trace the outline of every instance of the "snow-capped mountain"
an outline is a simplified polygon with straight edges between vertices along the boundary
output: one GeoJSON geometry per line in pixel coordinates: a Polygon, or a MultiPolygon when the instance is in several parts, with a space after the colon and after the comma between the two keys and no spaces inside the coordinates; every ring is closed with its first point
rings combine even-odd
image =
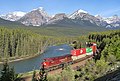
{"type": "Polygon", "coordinates": [[[81,17],[82,15],[80,14],[87,14],[88,12],[81,9],[78,10],[74,12],[74,13],[69,16],[69,18],[74,19],[77,17],[81,17]]]}
{"type": "Polygon", "coordinates": [[[40,26],[44,24],[49,21],[50,17],[49,16],[42,7],[38,7],[40,8],[34,9],[33,10],[29,12],[17,21],[22,22],[20,23],[24,24],[28,26],[31,25],[36,26],[40,26]]]}
{"type": "Polygon", "coordinates": [[[110,24],[111,23],[119,22],[120,21],[120,17],[117,16],[119,15],[114,15],[114,16],[107,18],[104,19],[106,22],[110,24]]]}
{"type": "Polygon", "coordinates": [[[11,21],[16,21],[21,23],[27,26],[31,25],[34,26],[40,26],[44,25],[46,26],[50,25],[54,26],[52,25],[58,26],[56,25],[61,26],[75,26],[80,27],[80,26],[84,27],[91,26],[95,26],[109,28],[120,28],[120,17],[119,17],[116,15],[113,16],[108,18],[105,18],[99,15],[95,15],[95,16],[90,14],[90,13],[84,10],[80,9],[69,15],[67,15],[64,13],[59,13],[55,15],[49,16],[46,12],[42,7],[39,7],[39,8],[31,10],[31,11],[26,13],[22,12],[18,11],[20,12],[12,12],[5,15],[1,15],[0,17],[3,19],[11,21]]]}
{"type": "Polygon", "coordinates": [[[92,24],[94,24],[98,26],[106,26],[108,24],[106,22],[92,15],[91,15],[86,11],[79,9],[81,10],[78,10],[69,16],[70,19],[76,19],[86,21],[88,21],[92,24]]]}
{"type": "Polygon", "coordinates": [[[17,21],[18,20],[26,14],[25,12],[17,11],[15,12],[11,12],[7,14],[3,15],[0,16],[2,18],[6,20],[13,21],[17,21]]]}
{"type": "Polygon", "coordinates": [[[108,18],[103,19],[109,24],[105,27],[111,28],[116,27],[114,28],[119,27],[120,27],[120,17],[119,17],[116,15],[113,16],[108,18]]]}
{"type": "Polygon", "coordinates": [[[39,7],[39,8],[34,9],[31,11],[39,11],[42,16],[44,16],[47,21],[51,18],[50,17],[44,9],[43,7],[39,7]]]}

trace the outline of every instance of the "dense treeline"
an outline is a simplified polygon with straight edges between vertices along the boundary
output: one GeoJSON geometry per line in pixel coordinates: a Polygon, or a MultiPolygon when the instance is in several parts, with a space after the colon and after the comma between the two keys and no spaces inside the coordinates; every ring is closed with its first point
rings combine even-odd
{"type": "MultiPolygon", "coordinates": [[[[78,81],[93,81],[98,78],[105,75],[110,73],[118,69],[119,69],[120,65],[120,30],[114,30],[110,31],[102,32],[91,33],[88,37],[89,41],[91,42],[95,42],[97,43],[97,47],[99,52],[98,53],[94,58],[93,60],[88,61],[86,65],[84,67],[80,67],[77,71],[78,73],[74,75],[75,80],[78,81]]],[[[105,78],[109,78],[111,77],[107,77],[105,78]]]]}
{"type": "Polygon", "coordinates": [[[23,56],[28,54],[29,55],[34,54],[38,52],[39,52],[41,45],[42,47],[41,43],[44,43],[45,39],[46,41],[45,37],[42,37],[38,35],[28,31],[14,29],[12,30],[4,28],[0,28],[0,54],[1,54],[0,56],[3,57],[11,57],[18,56],[16,57],[20,56],[24,55],[23,56]]]}
{"type": "Polygon", "coordinates": [[[97,42],[97,45],[99,49],[100,53],[105,59],[107,61],[108,58],[112,55],[116,57],[116,59],[120,61],[120,30],[112,30],[110,31],[97,33],[93,33],[89,35],[89,41],[92,41],[97,42]]]}
{"type": "Polygon", "coordinates": [[[14,29],[0,28],[0,56],[1,60],[3,58],[13,57],[17,57],[29,55],[29,56],[34,54],[38,54],[42,51],[46,49],[45,48],[49,45],[58,44],[65,43],[69,43],[77,38],[71,37],[72,38],[64,37],[60,37],[50,36],[46,36],[34,33],[31,31],[20,29],[14,29]]]}

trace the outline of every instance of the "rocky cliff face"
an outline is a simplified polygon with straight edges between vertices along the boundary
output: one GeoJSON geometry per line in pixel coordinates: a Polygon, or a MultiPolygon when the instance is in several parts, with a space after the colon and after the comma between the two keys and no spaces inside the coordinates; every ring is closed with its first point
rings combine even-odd
{"type": "Polygon", "coordinates": [[[40,8],[32,10],[32,11],[28,13],[24,16],[18,20],[20,22],[28,26],[31,25],[36,26],[40,26],[46,23],[46,21],[47,23],[50,18],[44,10],[44,9],[40,7],[40,8]]]}
{"type": "Polygon", "coordinates": [[[98,26],[106,26],[107,24],[107,22],[100,19],[94,16],[89,14],[87,11],[81,10],[77,10],[77,11],[70,15],[69,18],[74,19],[76,19],[88,21],[92,24],[94,24],[98,26]]]}
{"type": "Polygon", "coordinates": [[[57,14],[50,19],[46,24],[55,24],[59,21],[63,20],[68,17],[66,15],[65,13],[60,13],[58,14],[57,14]]]}

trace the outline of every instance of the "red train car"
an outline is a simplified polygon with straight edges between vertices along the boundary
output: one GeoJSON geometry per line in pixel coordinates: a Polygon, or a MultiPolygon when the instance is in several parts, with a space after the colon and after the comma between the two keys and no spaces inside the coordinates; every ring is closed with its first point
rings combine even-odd
{"type": "Polygon", "coordinates": [[[48,68],[57,66],[58,65],[63,63],[67,63],[72,61],[71,57],[72,56],[68,54],[68,55],[61,56],[49,58],[45,58],[44,61],[43,63],[42,61],[42,65],[44,65],[44,68],[48,69],[48,68]]]}
{"type": "Polygon", "coordinates": [[[91,57],[95,54],[97,49],[96,44],[97,43],[92,43],[92,46],[89,47],[93,49],[92,50],[93,54],[86,55],[88,54],[86,53],[91,53],[91,51],[89,50],[85,50],[88,48],[84,48],[71,50],[71,54],[63,55],[65,56],[59,56],[50,58],[46,58],[45,57],[44,62],[42,62],[42,66],[43,64],[44,68],[48,70],[48,69],[51,70],[56,69],[62,67],[62,65],[66,63],[69,64],[77,62],[82,59],[89,56],[90,57],[91,57]]]}
{"type": "Polygon", "coordinates": [[[81,48],[80,50],[80,54],[85,54],[86,52],[86,48],[81,48]]]}
{"type": "Polygon", "coordinates": [[[80,55],[80,49],[73,49],[75,50],[71,50],[71,54],[72,56],[76,56],[80,55]]]}
{"type": "Polygon", "coordinates": [[[78,55],[85,54],[86,53],[86,49],[84,48],[80,48],[82,49],[77,49],[71,50],[71,55],[74,56],[80,56],[78,55]]]}
{"type": "MultiPolygon", "coordinates": [[[[71,57],[73,61],[77,60],[86,56],[86,48],[82,48],[80,49],[76,49],[80,51],[76,54],[78,55],[75,55],[76,52],[71,52],[72,57],[71,55],[71,57]]],[[[73,50],[71,51],[75,51],[77,50],[73,50]]]]}

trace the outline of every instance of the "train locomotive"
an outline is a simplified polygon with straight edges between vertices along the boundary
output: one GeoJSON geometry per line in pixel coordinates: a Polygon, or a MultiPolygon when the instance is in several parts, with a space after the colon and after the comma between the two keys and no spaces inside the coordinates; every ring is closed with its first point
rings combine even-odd
{"type": "Polygon", "coordinates": [[[65,65],[63,64],[69,64],[67,65],[72,64],[73,64],[81,61],[86,59],[94,57],[94,56],[96,53],[97,48],[96,43],[91,43],[91,45],[89,47],[85,48],[75,49],[71,50],[71,52],[72,53],[61,56],[53,57],[49,58],[45,58],[43,62],[40,64],[45,67],[43,68],[48,71],[50,71],[56,69],[61,68],[65,65]]]}

